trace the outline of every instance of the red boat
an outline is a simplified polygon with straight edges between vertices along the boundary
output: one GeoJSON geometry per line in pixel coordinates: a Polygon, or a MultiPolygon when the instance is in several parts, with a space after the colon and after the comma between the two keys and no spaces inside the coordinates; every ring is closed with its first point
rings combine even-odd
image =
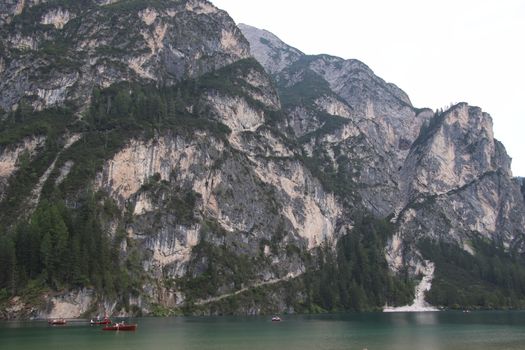
{"type": "Polygon", "coordinates": [[[54,319],[48,320],[48,324],[51,325],[64,325],[66,324],[66,320],[62,318],[58,319],[54,319]]]}
{"type": "Polygon", "coordinates": [[[105,318],[102,320],[95,320],[91,319],[90,322],[91,325],[107,325],[112,323],[110,319],[109,318],[105,318]]]}
{"type": "Polygon", "coordinates": [[[137,327],[137,324],[124,324],[124,322],[120,323],[116,323],[112,325],[108,326],[102,328],[102,330],[107,331],[135,331],[137,327]]]}

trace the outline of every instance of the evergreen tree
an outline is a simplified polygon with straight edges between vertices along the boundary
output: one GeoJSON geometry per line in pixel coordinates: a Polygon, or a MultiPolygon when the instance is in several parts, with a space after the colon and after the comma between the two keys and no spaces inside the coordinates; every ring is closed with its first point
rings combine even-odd
{"type": "Polygon", "coordinates": [[[15,247],[14,243],[11,238],[5,235],[1,235],[0,238],[0,289],[5,288],[13,294],[15,293],[16,287],[16,258],[15,247]]]}

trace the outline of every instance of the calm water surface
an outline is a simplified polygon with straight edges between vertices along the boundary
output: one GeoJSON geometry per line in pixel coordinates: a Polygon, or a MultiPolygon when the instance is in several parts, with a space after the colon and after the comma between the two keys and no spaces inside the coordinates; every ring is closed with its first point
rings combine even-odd
{"type": "Polygon", "coordinates": [[[380,313],[284,316],[281,323],[272,323],[269,317],[217,317],[141,318],[129,321],[138,323],[137,332],[104,332],[98,327],[91,327],[85,323],[73,322],[65,326],[50,327],[44,322],[0,322],[0,350],[36,349],[41,350],[54,349],[82,350],[87,349],[133,350],[182,349],[189,350],[226,349],[230,350],[241,349],[257,350],[280,349],[290,350],[329,349],[384,349],[393,350],[420,349],[429,350],[442,349],[453,350],[457,349],[498,350],[525,349],[525,312],[439,312],[435,313],[380,313]]]}

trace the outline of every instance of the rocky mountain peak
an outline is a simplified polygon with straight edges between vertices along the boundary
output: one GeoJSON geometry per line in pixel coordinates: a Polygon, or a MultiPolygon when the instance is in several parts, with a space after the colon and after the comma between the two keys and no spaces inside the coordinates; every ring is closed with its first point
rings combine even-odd
{"type": "Polygon", "coordinates": [[[407,159],[408,169],[414,166],[413,162],[417,159],[417,169],[408,170],[415,174],[412,191],[438,194],[445,193],[455,188],[459,188],[481,177],[486,173],[498,171],[511,179],[510,160],[501,144],[493,137],[492,118],[478,107],[472,107],[465,103],[460,103],[441,113],[436,113],[434,117],[423,125],[419,137],[415,141],[407,159]]]}
{"type": "Polygon", "coordinates": [[[512,177],[510,168],[511,160],[502,144],[493,137],[492,118],[478,107],[470,106],[466,103],[459,103],[442,112],[436,112],[433,117],[423,124],[418,138],[414,141],[401,172],[401,194],[398,208],[400,231],[407,241],[413,242],[421,237],[452,242],[471,254],[475,251],[470,242],[480,236],[497,242],[522,252],[525,248],[521,242],[524,233],[525,221],[525,206],[520,193],[520,187],[512,177]]]}
{"type": "Polygon", "coordinates": [[[260,29],[244,24],[237,25],[250,43],[250,48],[252,56],[257,59],[270,74],[275,74],[296,61],[304,54],[300,51],[286,44],[273,34],[268,31],[260,29]]]}

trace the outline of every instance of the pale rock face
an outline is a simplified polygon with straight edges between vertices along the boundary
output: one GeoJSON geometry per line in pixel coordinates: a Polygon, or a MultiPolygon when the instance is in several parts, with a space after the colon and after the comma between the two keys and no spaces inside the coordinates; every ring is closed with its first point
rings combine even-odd
{"type": "Polygon", "coordinates": [[[18,0],[16,6],[14,10],[14,15],[18,15],[21,14],[25,6],[25,0],[18,0]]]}
{"type": "Polygon", "coordinates": [[[7,147],[0,150],[0,178],[6,179],[14,173],[18,168],[18,163],[21,155],[26,152],[28,153],[29,157],[33,156],[39,148],[43,146],[46,138],[42,136],[35,137],[30,137],[24,138],[21,142],[17,144],[12,147],[7,147]]]}
{"type": "Polygon", "coordinates": [[[281,139],[277,138],[274,134],[267,130],[260,130],[259,135],[263,137],[268,145],[268,147],[265,152],[264,156],[268,157],[272,156],[281,157],[294,157],[294,152],[290,148],[290,147],[284,144],[281,139]]]}
{"type": "Polygon", "coordinates": [[[402,252],[403,245],[401,236],[397,233],[392,236],[389,240],[385,252],[385,256],[391,270],[396,272],[402,270],[400,269],[404,266],[404,262],[402,252]]]}
{"type": "Polygon", "coordinates": [[[240,46],[241,46],[236,35],[230,31],[224,30],[224,28],[221,32],[221,38],[220,40],[221,48],[225,50],[237,51],[242,50],[240,46]]]}
{"type": "Polygon", "coordinates": [[[147,9],[138,14],[139,16],[150,28],[141,31],[141,34],[150,51],[150,53],[130,57],[128,61],[128,66],[139,76],[146,79],[155,80],[156,78],[155,73],[150,71],[148,64],[152,58],[153,58],[165,48],[164,40],[168,26],[163,23],[157,23],[151,29],[151,26],[159,14],[151,9],[147,9]]]}
{"type": "Polygon", "coordinates": [[[217,94],[215,95],[211,94],[207,96],[210,104],[214,110],[215,114],[219,120],[230,128],[233,132],[246,131],[254,131],[264,123],[264,113],[250,106],[246,100],[237,96],[224,96],[217,94]]]}
{"type": "MultiPolygon", "coordinates": [[[[366,118],[372,120],[374,124],[368,124],[375,129],[370,136],[371,142],[375,142],[380,149],[392,153],[392,156],[396,157],[397,167],[401,165],[408,152],[409,146],[417,137],[422,124],[428,119],[429,115],[422,113],[417,116],[407,95],[393,84],[387,83],[377,76],[362,62],[355,60],[345,60],[335,57],[321,55],[309,63],[309,68],[318,74],[329,83],[331,89],[347,102],[352,109],[351,115],[357,119],[366,118]]],[[[341,117],[349,114],[348,107],[342,111],[340,103],[337,111],[341,117]]],[[[392,169],[391,173],[397,171],[392,169]]]]}
{"type": "Polygon", "coordinates": [[[263,127],[260,127],[254,131],[236,132],[232,132],[228,140],[231,146],[249,156],[252,158],[257,156],[270,157],[292,157],[295,155],[294,151],[279,138],[274,135],[271,131],[263,127]]]}
{"type": "MultiPolygon", "coordinates": [[[[298,107],[288,112],[287,125],[291,128],[293,135],[297,137],[301,137],[316,129],[320,127],[321,123],[313,112],[303,107],[298,107]]],[[[316,140],[312,140],[313,143],[316,140]]]]}
{"type": "MultiPolygon", "coordinates": [[[[131,140],[128,146],[119,152],[107,163],[102,172],[97,175],[96,184],[98,188],[103,188],[115,197],[122,203],[138,192],[141,186],[152,176],[159,173],[162,180],[169,180],[172,172],[175,171],[191,176],[190,169],[193,163],[199,162],[197,158],[203,156],[198,153],[198,147],[194,144],[189,144],[181,139],[162,137],[158,139],[146,141],[131,140]]],[[[211,167],[212,160],[207,158],[204,163],[211,167]]]]}
{"type": "MultiPolygon", "coordinates": [[[[102,172],[97,176],[96,188],[105,190],[122,205],[133,203],[134,223],[127,228],[129,237],[140,241],[144,249],[151,252],[151,257],[144,262],[145,269],[160,276],[168,270],[171,277],[179,277],[185,275],[191,256],[191,250],[200,240],[200,224],[185,226],[174,223],[169,212],[164,213],[161,205],[164,195],[153,197],[147,192],[142,192],[141,187],[149,177],[159,173],[161,181],[167,181],[172,184],[189,185],[199,196],[197,210],[215,219],[231,238],[248,245],[255,245],[254,249],[259,250],[255,239],[244,236],[239,232],[249,232],[256,237],[267,237],[270,227],[260,225],[276,225],[267,222],[263,207],[268,205],[257,196],[258,189],[245,188],[247,178],[256,184],[261,181],[272,188],[279,203],[283,203],[279,212],[286,220],[285,227],[289,227],[290,235],[286,240],[299,240],[310,249],[326,241],[334,242],[340,233],[336,232],[336,223],[342,212],[342,208],[333,195],[325,192],[317,180],[296,161],[284,160],[277,162],[267,161],[264,157],[278,155],[288,157],[294,155],[270,130],[262,129],[255,133],[241,129],[233,133],[238,139],[238,151],[243,154],[252,147],[247,153],[250,163],[258,165],[252,174],[243,175],[245,171],[239,163],[225,164],[213,171],[213,165],[219,155],[211,156],[212,149],[219,153],[224,151],[224,146],[203,133],[191,142],[182,138],[168,135],[148,141],[134,140],[107,162],[102,172]],[[203,148],[196,144],[209,145],[203,148]],[[247,176],[242,181],[238,176],[247,176]],[[153,217],[156,223],[150,224],[153,217]]],[[[291,264],[289,271],[304,268],[291,264]]],[[[274,264],[287,266],[285,262],[279,260],[274,264]]],[[[223,115],[231,119],[231,111],[223,115]]],[[[211,106],[221,104],[213,100],[211,106]]]]}
{"type": "MultiPolygon", "coordinates": [[[[385,257],[389,266],[392,271],[399,272],[404,267],[408,267],[413,268],[411,272],[415,275],[417,274],[415,271],[418,264],[421,259],[419,252],[416,249],[411,256],[407,257],[404,254],[406,247],[404,240],[403,230],[399,230],[388,240],[385,252],[385,257]]],[[[410,208],[403,213],[407,222],[415,220],[417,214],[416,210],[410,208]]],[[[414,235],[423,235],[424,228],[420,225],[417,229],[417,233],[414,235]]]]}
{"type": "Polygon", "coordinates": [[[133,214],[136,215],[142,215],[148,212],[152,212],[155,208],[153,204],[151,199],[147,193],[140,193],[135,199],[135,204],[133,214]]]}
{"type": "MultiPolygon", "coordinates": [[[[332,133],[323,136],[319,141],[320,143],[337,145],[350,139],[357,137],[361,134],[361,130],[353,124],[349,123],[350,124],[346,124],[337,130],[332,133]]],[[[334,166],[337,165],[336,161],[333,156],[333,152],[332,149],[328,149],[327,152],[331,156],[334,166]]]]}
{"type": "Polygon", "coordinates": [[[60,104],[66,100],[67,94],[68,89],[76,83],[79,77],[78,73],[75,73],[68,76],[65,76],[55,81],[53,85],[57,87],[53,89],[37,88],[36,93],[39,99],[33,103],[33,107],[37,110],[39,110],[60,104]]]}
{"type": "MultiPolygon", "coordinates": [[[[129,144],[106,163],[102,172],[97,176],[96,187],[104,190],[112,196],[122,208],[127,202],[133,205],[134,224],[126,228],[129,237],[139,241],[144,250],[152,253],[143,263],[145,270],[159,278],[163,277],[163,271],[169,271],[171,277],[182,277],[186,271],[186,265],[190,258],[192,249],[199,241],[200,224],[186,226],[174,223],[172,214],[164,206],[163,202],[167,193],[157,196],[141,190],[142,185],[151,177],[156,174],[160,175],[160,181],[175,184],[189,184],[194,191],[200,195],[201,210],[216,214],[219,222],[229,220],[228,215],[223,215],[213,194],[213,188],[221,183],[221,176],[210,176],[198,169],[210,169],[214,161],[207,152],[207,148],[199,147],[211,141],[206,134],[196,133],[194,136],[201,141],[189,141],[179,136],[167,135],[150,140],[131,140],[129,144]],[[163,213],[159,217],[157,213],[163,213]]],[[[214,150],[220,152],[224,146],[219,142],[211,142],[214,150]]]]}
{"type": "Polygon", "coordinates": [[[399,210],[399,236],[412,243],[416,237],[423,237],[455,243],[471,254],[476,253],[469,243],[469,238],[473,235],[501,242],[504,247],[514,247],[523,252],[525,248],[520,242],[525,224],[525,207],[517,185],[512,179],[509,159],[500,143],[493,137],[491,117],[477,108],[463,103],[457,105],[431,121],[410,151],[402,173],[400,204],[403,210],[399,210]]]}
{"type": "Polygon", "coordinates": [[[309,249],[318,246],[326,240],[336,239],[335,224],[336,220],[342,214],[342,209],[333,194],[325,193],[311,176],[305,173],[304,168],[296,162],[290,162],[282,164],[274,162],[258,162],[257,166],[256,173],[263,182],[270,184],[281,191],[285,197],[288,204],[283,207],[283,213],[290,222],[298,234],[307,240],[309,249]]]}
{"type": "Polygon", "coordinates": [[[346,118],[351,118],[352,112],[348,105],[342,102],[331,96],[324,96],[315,101],[316,106],[321,110],[322,110],[329,114],[346,118]]]}
{"type": "Polygon", "coordinates": [[[278,95],[274,88],[269,76],[255,69],[251,69],[247,75],[240,77],[253,88],[245,89],[245,93],[255,100],[260,102],[264,104],[268,108],[272,110],[279,110],[281,107],[278,95]]]}
{"type": "MultiPolygon", "coordinates": [[[[357,60],[346,60],[336,57],[322,55],[319,59],[315,60],[310,64],[310,68],[323,77],[330,85],[335,92],[345,99],[351,100],[351,91],[357,87],[361,88],[365,86],[360,84],[374,84],[378,91],[369,91],[390,99],[389,96],[396,98],[400,102],[406,105],[411,105],[410,100],[406,94],[394,85],[385,82],[380,78],[374,75],[370,68],[363,63],[357,60]]],[[[359,96],[361,99],[363,96],[359,96]]]]}
{"type": "Polygon", "coordinates": [[[158,271],[162,271],[162,268],[166,266],[176,266],[175,270],[171,272],[173,277],[181,277],[186,273],[185,264],[190,260],[192,248],[199,242],[199,225],[184,230],[185,235],[180,241],[174,234],[170,235],[161,234],[160,239],[152,240],[152,246],[149,248],[154,252],[149,267],[158,271]]]}
{"type": "Polygon", "coordinates": [[[67,24],[72,18],[74,18],[69,11],[58,8],[59,9],[55,9],[48,12],[42,17],[41,22],[43,24],[50,24],[54,26],[54,27],[58,29],[62,29],[66,23],[67,24]]]}
{"type": "MultiPolygon", "coordinates": [[[[455,188],[461,187],[479,178],[488,171],[495,171],[498,166],[496,158],[495,145],[492,129],[492,119],[480,110],[469,106],[465,104],[461,104],[446,114],[438,129],[434,133],[430,141],[424,145],[415,149],[407,159],[407,165],[409,165],[409,171],[415,171],[415,176],[409,191],[411,198],[416,193],[443,194],[455,188]],[[414,162],[413,156],[417,162],[417,166],[414,162]],[[461,138],[461,142],[457,141],[461,138]]],[[[502,169],[509,176],[509,169],[502,169]]]]}
{"type": "Polygon", "coordinates": [[[148,25],[151,25],[156,19],[159,14],[158,13],[155,9],[148,8],[144,10],[139,12],[138,15],[141,20],[148,25]]]}
{"type": "Polygon", "coordinates": [[[274,35],[267,31],[255,28],[245,24],[239,24],[238,26],[250,43],[250,47],[251,55],[258,60],[265,69],[265,70],[271,74],[275,74],[299,59],[300,57],[304,55],[301,51],[287,45],[274,35]]]}
{"type": "Polygon", "coordinates": [[[47,302],[50,312],[40,314],[39,317],[44,319],[49,318],[78,318],[90,309],[95,298],[93,290],[83,289],[78,291],[72,291],[68,293],[48,298],[47,302]]]}
{"type": "Polygon", "coordinates": [[[160,52],[164,47],[164,39],[168,28],[167,24],[160,23],[155,25],[152,31],[148,32],[141,32],[147,44],[151,51],[151,54],[154,55],[160,52]]]}
{"type": "Polygon", "coordinates": [[[211,4],[207,2],[205,2],[198,0],[191,0],[186,3],[186,10],[189,11],[194,12],[197,14],[205,14],[207,15],[216,13],[219,10],[211,4]]]}
{"type": "Polygon", "coordinates": [[[68,176],[71,170],[74,165],[74,162],[70,160],[67,160],[60,169],[59,172],[59,176],[56,178],[55,182],[56,187],[57,186],[61,183],[62,183],[64,179],[68,176]]]}
{"type": "Polygon", "coordinates": [[[12,36],[9,37],[9,42],[13,48],[20,50],[36,50],[38,47],[38,42],[35,38],[27,36],[22,36],[21,34],[17,33],[16,35],[12,36]]]}
{"type": "Polygon", "coordinates": [[[176,16],[178,12],[177,10],[173,9],[167,9],[166,12],[167,15],[172,18],[176,16]]]}
{"type": "Polygon", "coordinates": [[[144,65],[148,60],[151,55],[145,55],[143,56],[139,56],[130,58],[128,62],[128,65],[139,77],[152,80],[155,78],[153,74],[148,71],[147,68],[144,68],[144,65]]]}

